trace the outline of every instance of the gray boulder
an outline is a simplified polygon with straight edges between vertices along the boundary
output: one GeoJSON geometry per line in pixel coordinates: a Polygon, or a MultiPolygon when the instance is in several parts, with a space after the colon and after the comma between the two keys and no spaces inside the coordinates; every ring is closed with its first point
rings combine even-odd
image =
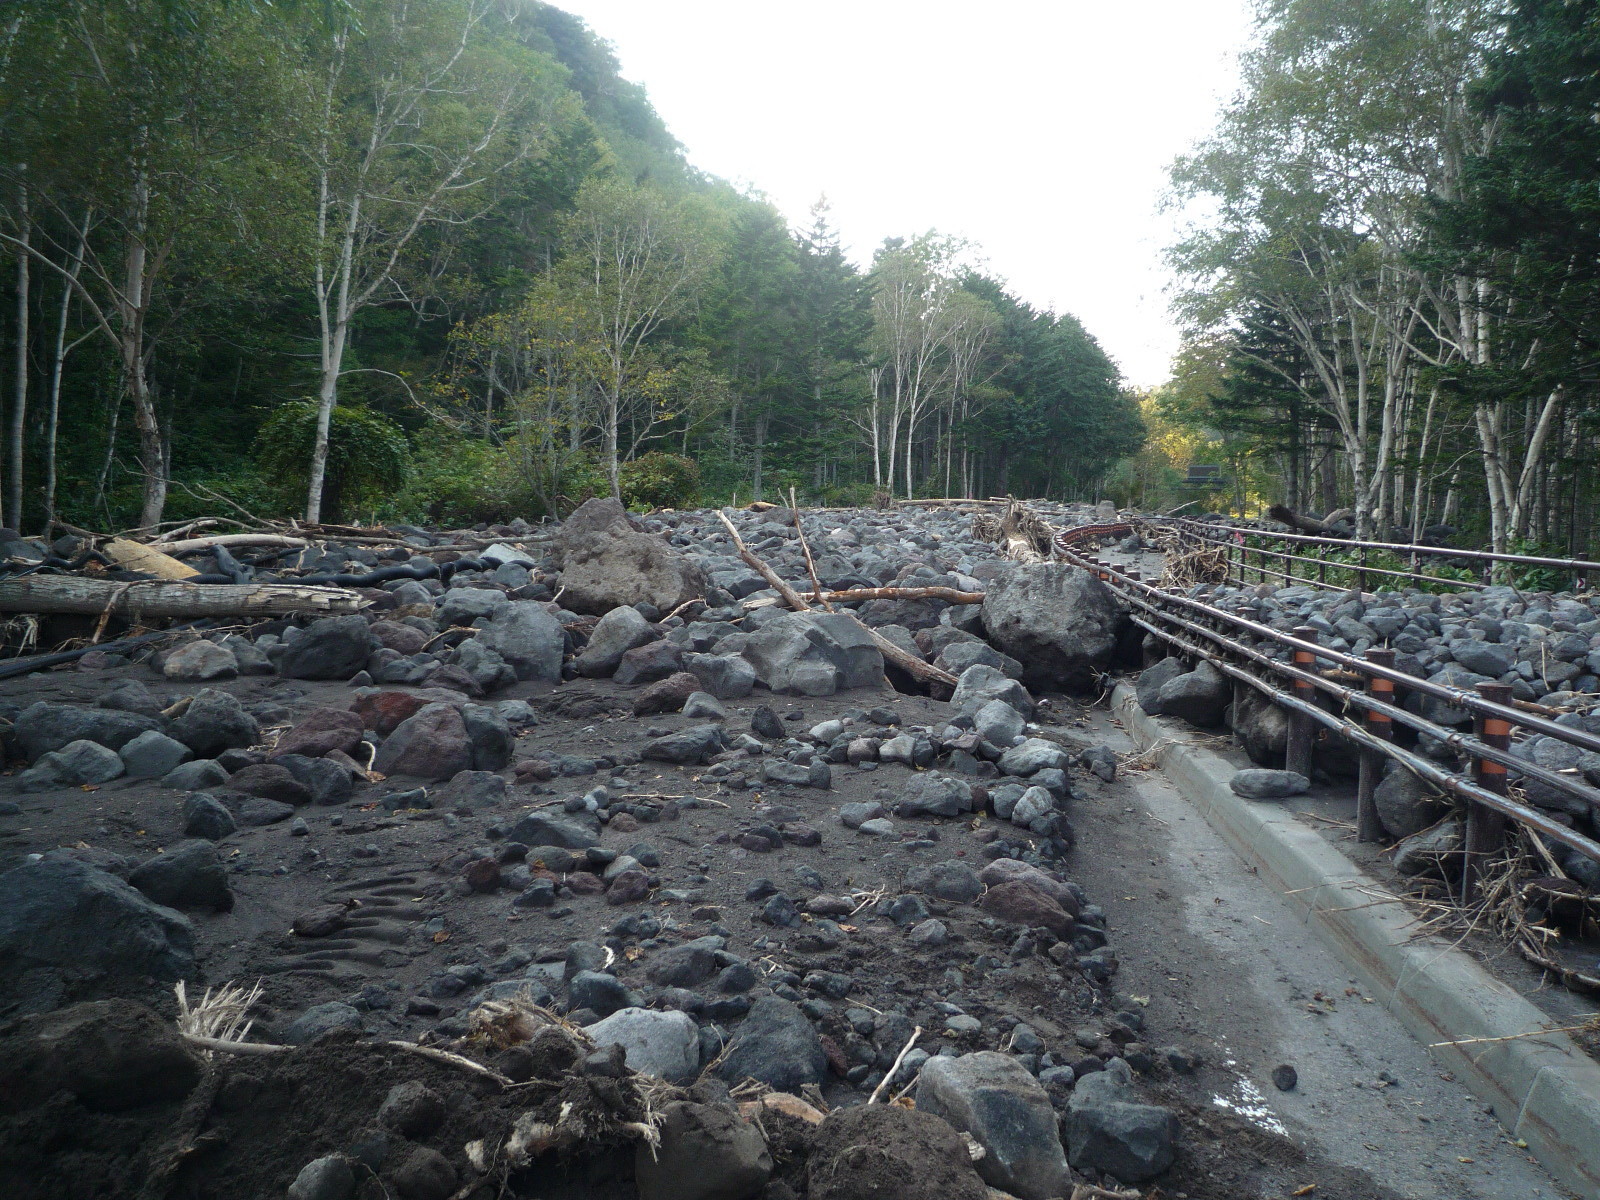
{"type": "Polygon", "coordinates": [[[1244,687],[1230,710],[1231,727],[1235,736],[1251,761],[1261,766],[1275,765],[1282,762],[1286,753],[1289,721],[1285,710],[1272,702],[1253,688],[1244,687]]]}
{"type": "Polygon", "coordinates": [[[564,603],[574,611],[602,615],[617,607],[648,603],[664,614],[705,593],[708,585],[704,572],[660,537],[644,532],[615,499],[590,499],[564,521],[553,551],[561,576],[564,603]]]}
{"type": "Polygon", "coordinates": [[[232,694],[213,689],[205,689],[195,694],[186,709],[172,721],[168,731],[173,738],[188,747],[199,759],[210,759],[227,749],[247,747],[255,743],[260,737],[259,724],[232,694]]]}
{"type": "Polygon", "coordinates": [[[1057,743],[1039,738],[1030,738],[1004,752],[999,761],[999,767],[1004,774],[1025,777],[1050,768],[1065,770],[1071,766],[1071,754],[1057,743]]]}
{"type": "Polygon", "coordinates": [[[1459,875],[1463,857],[1464,839],[1461,821],[1448,820],[1404,839],[1396,846],[1393,861],[1396,870],[1402,875],[1427,875],[1446,878],[1459,875]]]}
{"type": "Polygon", "coordinates": [[[1127,1184],[1139,1184],[1157,1176],[1173,1164],[1180,1127],[1177,1117],[1168,1108],[1140,1103],[1133,1088],[1131,1071],[1122,1060],[1114,1060],[1105,1071],[1092,1073],[1079,1079],[1069,1099],[1065,1126],[1069,1158],[1075,1168],[1100,1170],[1127,1184]]]}
{"type": "Polygon", "coordinates": [[[1025,733],[1026,722],[1022,714],[1005,702],[998,700],[992,700],[983,705],[974,715],[974,727],[981,738],[998,747],[1010,747],[1016,739],[1025,733]]]}
{"type": "Polygon", "coordinates": [[[971,866],[956,860],[915,867],[906,874],[904,887],[956,903],[971,903],[983,892],[984,886],[971,866]]]}
{"type": "Polygon", "coordinates": [[[758,680],[776,693],[819,696],[830,695],[845,688],[878,686],[883,678],[883,656],[864,627],[850,615],[843,613],[786,613],[769,620],[747,641],[743,653],[754,669],[758,680]]]}
{"type": "Polygon", "coordinates": [[[1013,708],[1025,718],[1031,718],[1035,711],[1035,702],[1025,687],[996,667],[977,662],[960,673],[950,704],[957,713],[974,714],[991,701],[999,701],[1013,708]]]}
{"type": "Polygon", "coordinates": [[[956,817],[973,809],[973,794],[971,785],[956,777],[930,772],[914,774],[908,779],[894,808],[896,815],[906,818],[925,816],[956,817]]]}
{"type": "Polygon", "coordinates": [[[641,753],[643,758],[682,765],[702,764],[727,746],[727,735],[720,725],[705,724],[652,739],[646,743],[641,753]]]}
{"type": "Polygon", "coordinates": [[[134,738],[122,747],[121,756],[125,772],[131,778],[161,778],[193,757],[192,751],[181,743],[155,730],[148,730],[134,738]]]}
{"type": "Polygon", "coordinates": [[[274,658],[279,673],[284,677],[317,680],[346,680],[364,668],[368,657],[376,646],[365,617],[353,615],[327,617],[315,621],[295,640],[283,643],[269,651],[269,657],[274,658]]]}
{"type": "Polygon", "coordinates": [[[634,607],[624,605],[612,609],[603,615],[592,631],[586,648],[578,657],[575,664],[579,674],[588,677],[606,677],[614,673],[626,652],[654,641],[658,635],[654,629],[634,607]]]}
{"type": "Polygon", "coordinates": [[[990,582],[982,607],[983,624],[994,644],[1023,665],[1023,678],[1029,685],[1078,690],[1088,689],[1098,673],[1109,667],[1120,630],[1126,619],[1108,588],[1084,570],[1060,562],[1016,565],[990,582]]]}
{"type": "Polygon", "coordinates": [[[15,784],[19,791],[27,792],[105,783],[122,775],[124,770],[122,759],[115,751],[92,741],[79,740],[38,757],[33,766],[19,776],[15,784]]]}
{"type": "Polygon", "coordinates": [[[577,850],[601,844],[596,825],[585,824],[576,817],[558,817],[542,811],[534,811],[526,814],[516,821],[507,832],[507,840],[533,847],[555,847],[567,850],[577,850]]]}
{"type": "Polygon", "coordinates": [[[1149,715],[1161,715],[1159,696],[1162,688],[1169,682],[1187,673],[1188,668],[1181,658],[1167,657],[1147,667],[1139,674],[1135,686],[1137,699],[1142,709],[1149,715]]]}
{"type": "Polygon", "coordinates": [[[1177,717],[1194,725],[1207,728],[1220,725],[1231,699],[1231,685],[1228,677],[1207,661],[1201,661],[1192,671],[1176,676],[1162,686],[1157,697],[1157,705],[1163,715],[1177,717]]]}
{"type": "Polygon", "coordinates": [[[1384,828],[1393,838],[1404,839],[1418,833],[1434,824],[1449,811],[1449,803],[1410,771],[1395,765],[1374,790],[1374,801],[1384,828]]]}
{"type": "Polygon", "coordinates": [[[168,654],[162,665],[162,674],[169,679],[187,681],[205,681],[235,678],[239,673],[239,661],[231,650],[215,643],[203,640],[195,640],[177,648],[168,654]]]}
{"type": "Polygon", "coordinates": [[[720,700],[741,699],[751,694],[757,681],[756,669],[740,654],[690,653],[684,656],[684,666],[697,678],[708,693],[720,700]]]}
{"type": "Polygon", "coordinates": [[[210,794],[198,792],[186,797],[183,807],[184,835],[189,838],[199,838],[214,842],[220,840],[237,830],[238,824],[230,811],[210,794]]]}
{"type": "Polygon", "coordinates": [[[180,791],[198,791],[227,784],[229,773],[215,759],[202,759],[181,764],[161,778],[161,786],[180,791]]]}
{"type": "Polygon", "coordinates": [[[334,1001],[312,1006],[285,1027],[281,1035],[281,1041],[288,1045],[302,1045],[307,1044],[332,1031],[342,1029],[362,1029],[363,1021],[360,1011],[348,1004],[334,1001]]]}
{"type": "Polygon", "coordinates": [[[797,1006],[776,996],[764,996],[754,1002],[748,1014],[735,1033],[726,1055],[716,1071],[719,1078],[734,1084],[751,1077],[777,1090],[798,1094],[805,1084],[821,1084],[826,1077],[827,1057],[818,1034],[805,1015],[797,1006]]]}
{"type": "Polygon", "coordinates": [[[533,601],[518,601],[505,604],[479,632],[477,639],[500,656],[514,671],[518,680],[533,680],[552,683],[560,681],[562,659],[565,646],[565,633],[556,617],[543,604],[533,601]]]}
{"type": "Polygon", "coordinates": [[[660,1011],[642,1008],[623,1008],[584,1030],[600,1049],[619,1044],[626,1050],[626,1065],[632,1070],[676,1083],[690,1081],[697,1075],[700,1063],[699,1031],[692,1017],[680,1011],[660,1011]]]}
{"type": "Polygon", "coordinates": [[[1025,1200],[1045,1200],[1065,1196],[1071,1189],[1071,1176],[1056,1128],[1056,1119],[1047,1092],[1013,1057],[990,1050],[953,1057],[937,1056],[924,1062],[916,1087],[917,1110],[942,1118],[955,1128],[969,1133],[987,1152],[975,1165],[985,1183],[1025,1200]]]}
{"type": "Polygon", "coordinates": [[[230,911],[234,904],[226,872],[211,840],[202,839],[179,843],[143,863],[130,874],[129,882],[156,903],[178,909],[202,908],[217,911],[230,911]]]}
{"type": "Polygon", "coordinates": [[[445,591],[436,603],[436,617],[445,624],[467,626],[480,617],[491,618],[508,604],[507,597],[497,589],[469,587],[452,587],[445,591]]]}
{"type": "Polygon", "coordinates": [[[1230,788],[1236,795],[1255,800],[1280,799],[1305,793],[1309,788],[1309,780],[1295,772],[1255,768],[1237,771],[1230,781],[1230,788]]]}
{"type": "Polygon", "coordinates": [[[104,871],[68,859],[47,859],[0,873],[0,969],[13,973],[43,965],[96,976],[149,976],[169,982],[193,976],[195,966],[193,929],[186,916],[154,903],[128,883],[104,871]]]}
{"type": "Polygon", "coordinates": [[[159,718],[116,709],[83,707],[49,702],[36,702],[26,708],[16,717],[12,732],[15,747],[22,757],[31,762],[40,756],[80,740],[92,741],[117,751],[140,734],[161,728],[162,723],[159,718]]]}

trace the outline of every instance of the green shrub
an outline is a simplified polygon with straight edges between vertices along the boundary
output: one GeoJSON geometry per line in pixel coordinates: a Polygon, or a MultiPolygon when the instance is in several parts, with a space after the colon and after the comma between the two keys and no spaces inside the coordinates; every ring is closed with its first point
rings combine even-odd
{"type": "MultiPolygon", "coordinates": [[[[347,510],[372,511],[407,480],[411,457],[403,430],[391,420],[362,407],[335,405],[330,416],[328,449],[322,500],[323,519],[332,522],[343,520],[347,510]]],[[[308,398],[279,404],[258,431],[255,442],[256,458],[265,475],[290,497],[303,497],[308,484],[317,420],[318,403],[308,398]]]]}
{"type": "Polygon", "coordinates": [[[619,465],[619,482],[623,501],[628,507],[674,508],[691,506],[698,501],[701,482],[699,466],[692,458],[659,451],[653,451],[619,465]]]}

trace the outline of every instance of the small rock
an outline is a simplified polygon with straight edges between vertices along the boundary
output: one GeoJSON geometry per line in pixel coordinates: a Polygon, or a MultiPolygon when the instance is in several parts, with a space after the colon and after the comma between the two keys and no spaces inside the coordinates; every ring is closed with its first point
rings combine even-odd
{"type": "Polygon", "coordinates": [[[356,1183],[355,1173],[348,1159],[342,1155],[329,1155],[312,1160],[299,1171],[287,1190],[288,1200],[348,1200],[354,1194],[356,1183]]]}
{"type": "Polygon", "coordinates": [[[1230,788],[1237,795],[1251,799],[1280,799],[1305,793],[1309,789],[1310,781],[1296,772],[1254,768],[1237,771],[1230,781],[1230,788]]]}
{"type": "Polygon", "coordinates": [[[1273,1069],[1271,1078],[1275,1086],[1278,1090],[1286,1092],[1294,1090],[1298,1081],[1298,1075],[1294,1066],[1287,1064],[1280,1064],[1273,1069]]]}

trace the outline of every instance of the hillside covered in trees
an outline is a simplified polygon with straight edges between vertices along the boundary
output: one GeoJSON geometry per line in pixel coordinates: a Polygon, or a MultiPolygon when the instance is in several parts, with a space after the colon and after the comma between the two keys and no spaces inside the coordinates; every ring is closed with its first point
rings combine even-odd
{"type": "Polygon", "coordinates": [[[1231,486],[1215,497],[1248,506],[1250,495],[1322,511],[1347,506],[1361,531],[1410,539],[1440,521],[1499,550],[1535,547],[1594,556],[1600,519],[1600,484],[1592,467],[1600,447],[1600,9],[1594,0],[1263,0],[1259,39],[1243,61],[1243,86],[1209,138],[1173,169],[1174,199],[1198,216],[1170,258],[1183,283],[1179,301],[1189,332],[1171,383],[1145,402],[1156,436],[1123,477],[1126,493],[1154,504],[1172,495],[1173,446],[1227,463],[1231,486]]]}
{"type": "Polygon", "coordinates": [[[1112,462],[1139,449],[1144,426],[1111,361],[1074,317],[1035,310],[977,268],[975,248],[932,232],[885,241],[865,272],[847,260],[820,201],[807,228],[793,231],[769,203],[694,170],[639,86],[620,78],[614,55],[577,18],[534,0],[17,0],[0,17],[0,257],[8,264],[3,319],[3,524],[34,534],[57,520],[98,528],[148,526],[205,512],[470,522],[564,510],[587,495],[613,493],[640,505],[757,498],[794,485],[807,499],[864,502],[874,493],[1063,495],[1091,492],[1112,462]]]}

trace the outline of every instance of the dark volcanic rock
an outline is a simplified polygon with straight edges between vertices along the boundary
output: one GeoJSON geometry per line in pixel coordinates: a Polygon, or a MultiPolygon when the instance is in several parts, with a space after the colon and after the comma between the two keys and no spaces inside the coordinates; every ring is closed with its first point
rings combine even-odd
{"type": "Polygon", "coordinates": [[[353,615],[326,617],[313,622],[300,637],[274,650],[278,672],[285,677],[316,680],[346,680],[363,669],[375,643],[364,616],[353,615]]]}
{"type": "Polygon", "coordinates": [[[982,606],[983,622],[992,642],[1023,665],[1024,679],[1029,685],[1082,690],[1092,685],[1096,673],[1108,667],[1125,619],[1108,588],[1083,569],[1060,563],[1016,565],[990,583],[982,606]]]}
{"type": "Polygon", "coordinates": [[[178,741],[189,747],[199,759],[210,759],[228,749],[253,745],[260,737],[259,724],[232,694],[207,688],[195,694],[187,708],[173,720],[167,732],[178,741]]]}
{"type": "Polygon", "coordinates": [[[230,911],[235,902],[228,884],[227,873],[210,840],[195,840],[178,844],[149,859],[130,874],[129,882],[156,903],[177,909],[202,908],[217,911],[230,911]]]}
{"type": "Polygon", "coordinates": [[[555,550],[564,590],[563,601],[575,612],[603,614],[619,606],[647,603],[664,614],[692,599],[706,595],[707,581],[703,572],[660,537],[643,532],[616,500],[595,498],[587,501],[563,522],[555,550]]]}
{"type": "Polygon", "coordinates": [[[27,707],[17,716],[12,732],[14,743],[21,756],[31,762],[43,754],[58,750],[75,741],[88,740],[117,751],[139,735],[150,730],[160,730],[162,723],[158,718],[113,709],[91,708],[48,702],[37,702],[27,707]]]}
{"type": "Polygon", "coordinates": [[[374,769],[385,776],[407,775],[423,779],[446,779],[472,767],[472,749],[463,717],[459,708],[443,703],[431,703],[400,723],[379,749],[374,760],[374,769]]]}
{"type": "Polygon", "coordinates": [[[58,1092],[70,1092],[87,1108],[104,1111],[120,1111],[183,1099],[199,1081],[204,1067],[200,1055],[184,1042],[173,1023],[140,1004],[124,999],[110,999],[24,1017],[0,1041],[0,1110],[14,1110],[41,1104],[58,1092]]]}
{"type": "Polygon", "coordinates": [[[801,1010],[793,1004],[773,995],[755,1000],[748,1015],[735,1033],[727,1054],[717,1069],[717,1076],[731,1083],[753,1078],[777,1090],[798,1093],[805,1084],[821,1084],[826,1077],[827,1059],[818,1034],[801,1010]]]}
{"type": "Polygon", "coordinates": [[[169,981],[190,977],[195,969],[193,928],[187,918],[173,910],[154,903],[128,883],[103,871],[70,860],[50,859],[17,867],[0,875],[0,969],[9,972],[45,965],[91,975],[146,975],[169,981]]]}

